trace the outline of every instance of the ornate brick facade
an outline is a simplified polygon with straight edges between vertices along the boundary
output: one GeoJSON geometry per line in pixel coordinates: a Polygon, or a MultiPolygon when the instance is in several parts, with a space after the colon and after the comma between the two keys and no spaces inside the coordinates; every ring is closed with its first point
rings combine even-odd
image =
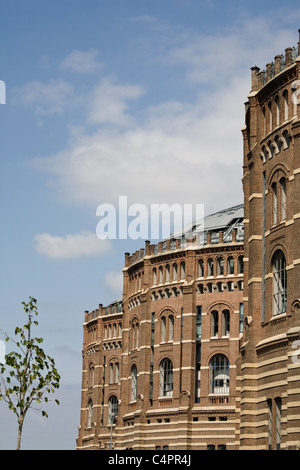
{"type": "Polygon", "coordinates": [[[188,238],[164,240],[156,245],[146,244],[144,249],[125,257],[123,298],[111,305],[85,314],[83,350],[82,400],[81,417],[77,445],[78,449],[127,449],[152,450],[157,448],[175,450],[218,449],[300,449],[300,247],[300,108],[298,102],[300,75],[300,40],[297,48],[289,48],[262,71],[257,67],[252,67],[252,88],[245,107],[243,174],[244,205],[225,210],[206,218],[204,244],[198,247],[188,238]]]}
{"type": "Polygon", "coordinates": [[[113,305],[85,314],[83,352],[83,377],[81,421],[77,445],[79,449],[128,449],[151,450],[159,447],[173,450],[219,448],[233,449],[235,444],[235,422],[236,360],[238,355],[242,309],[243,285],[243,206],[238,206],[206,218],[204,243],[202,247],[184,237],[176,240],[171,238],[155,245],[146,242],[145,248],[131,255],[125,254],[123,299],[113,305]],[[117,414],[115,422],[110,418],[117,414]]]}
{"type": "Polygon", "coordinates": [[[299,107],[297,100],[296,81],[300,79],[300,48],[287,48],[284,55],[275,57],[274,63],[267,65],[266,71],[260,71],[258,67],[252,68],[252,88],[246,107],[246,124],[243,130],[244,146],[243,180],[245,209],[245,242],[244,307],[245,321],[244,336],[240,349],[241,353],[238,379],[240,394],[240,415],[237,433],[237,447],[241,449],[279,449],[300,448],[300,361],[296,354],[300,337],[299,285],[300,273],[300,132],[299,107]]]}

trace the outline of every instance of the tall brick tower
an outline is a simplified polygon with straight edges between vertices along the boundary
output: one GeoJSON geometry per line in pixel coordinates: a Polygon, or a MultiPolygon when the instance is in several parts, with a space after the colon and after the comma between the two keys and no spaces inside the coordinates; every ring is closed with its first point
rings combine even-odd
{"type": "Polygon", "coordinates": [[[243,179],[245,217],[244,300],[244,335],[240,347],[241,354],[238,379],[240,394],[240,417],[237,429],[237,449],[294,449],[300,447],[300,358],[298,342],[300,338],[300,112],[298,93],[300,74],[300,41],[297,48],[287,48],[284,55],[277,55],[272,63],[268,64],[263,72],[257,67],[252,67],[252,88],[245,106],[245,126],[242,131],[244,144],[243,179]]]}

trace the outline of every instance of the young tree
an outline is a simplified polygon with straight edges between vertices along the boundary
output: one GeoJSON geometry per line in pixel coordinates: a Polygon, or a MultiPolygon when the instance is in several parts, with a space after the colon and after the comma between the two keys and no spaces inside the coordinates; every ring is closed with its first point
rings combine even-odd
{"type": "MultiPolygon", "coordinates": [[[[10,409],[16,414],[18,425],[17,450],[20,449],[23,425],[25,417],[29,409],[35,405],[48,402],[48,395],[55,392],[59,387],[60,376],[56,370],[54,359],[46,355],[40,345],[43,341],[43,338],[32,337],[32,328],[33,324],[37,326],[38,322],[34,319],[38,314],[36,299],[29,297],[29,303],[22,302],[23,307],[27,317],[27,323],[21,327],[15,327],[15,340],[6,335],[6,341],[11,341],[17,349],[5,355],[5,362],[0,364],[0,400],[4,400],[10,409]]],[[[39,409],[44,417],[49,417],[43,409],[39,409]]],[[[59,404],[59,401],[55,399],[55,403],[59,404]]]]}

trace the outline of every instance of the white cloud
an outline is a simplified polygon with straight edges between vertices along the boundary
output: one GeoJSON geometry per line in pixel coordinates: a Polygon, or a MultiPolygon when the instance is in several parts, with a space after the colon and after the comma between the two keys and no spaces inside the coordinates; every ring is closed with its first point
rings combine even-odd
{"type": "Polygon", "coordinates": [[[58,186],[65,200],[92,205],[95,211],[98,205],[104,202],[117,203],[120,195],[127,195],[129,203],[203,203],[211,210],[242,202],[242,136],[240,130],[244,124],[244,103],[251,88],[250,67],[256,64],[262,67],[270,60],[270,43],[275,55],[281,52],[282,45],[293,44],[294,36],[288,29],[278,29],[275,36],[273,24],[265,19],[247,17],[229,31],[221,31],[214,35],[198,35],[187,32],[176,37],[163,58],[166,66],[175,66],[185,86],[198,90],[193,101],[187,102],[177,100],[161,102],[158,106],[147,106],[135,116],[129,105],[129,100],[136,100],[142,96],[143,90],[141,86],[124,84],[111,77],[105,77],[91,92],[88,121],[98,125],[98,129],[92,134],[88,127],[79,133],[74,132],[67,148],[57,154],[35,162],[37,166],[55,176],[58,186]]]}
{"type": "Polygon", "coordinates": [[[70,70],[82,74],[87,74],[95,71],[101,68],[102,64],[98,59],[99,54],[100,56],[100,51],[96,49],[89,49],[91,50],[84,51],[76,50],[70,53],[66,58],[61,61],[60,67],[61,69],[70,70]]]}
{"type": "Polygon", "coordinates": [[[118,293],[122,293],[123,287],[123,276],[122,272],[118,271],[116,272],[109,272],[105,274],[104,278],[107,285],[111,291],[118,293]]]}
{"type": "Polygon", "coordinates": [[[136,99],[141,96],[143,91],[140,86],[116,83],[118,82],[112,77],[104,77],[91,93],[89,111],[89,121],[94,123],[103,124],[111,123],[119,125],[128,125],[131,121],[130,114],[126,113],[127,101],[136,99]]]}
{"type": "Polygon", "coordinates": [[[76,259],[87,256],[102,256],[107,254],[111,251],[112,247],[109,240],[99,240],[96,235],[96,233],[88,232],[83,232],[73,235],[67,235],[63,237],[58,236],[54,236],[48,233],[38,234],[34,237],[36,244],[36,251],[45,256],[52,259],[76,259]]]}
{"type": "Polygon", "coordinates": [[[27,106],[32,105],[36,107],[36,111],[40,114],[44,114],[61,113],[73,95],[74,91],[73,87],[68,83],[60,79],[52,80],[48,83],[44,83],[39,81],[32,81],[14,91],[14,103],[27,106]]]}

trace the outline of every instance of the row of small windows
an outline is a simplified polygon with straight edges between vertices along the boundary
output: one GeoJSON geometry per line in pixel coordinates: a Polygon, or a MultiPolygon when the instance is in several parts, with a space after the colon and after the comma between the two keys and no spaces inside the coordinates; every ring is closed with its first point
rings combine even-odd
{"type": "Polygon", "coordinates": [[[263,145],[261,155],[260,155],[263,162],[264,163],[265,163],[283,150],[287,149],[290,145],[291,137],[287,130],[282,131],[282,136],[278,135],[275,136],[274,141],[270,140],[268,142],[266,145],[263,145]]]}
{"type": "Polygon", "coordinates": [[[289,118],[289,94],[288,90],[284,90],[281,97],[279,94],[275,96],[274,100],[270,100],[267,105],[262,108],[263,122],[263,129],[264,135],[273,130],[274,126],[279,126],[283,122],[287,121],[289,118]]]}
{"type": "Polygon", "coordinates": [[[214,276],[234,275],[235,273],[239,274],[243,274],[243,257],[242,255],[237,258],[237,266],[235,269],[235,259],[232,255],[225,258],[222,256],[207,259],[206,266],[203,259],[198,260],[198,277],[202,277],[209,276],[213,277],[214,276]]]}
{"type": "MultiPolygon", "coordinates": [[[[232,256],[225,257],[221,256],[208,258],[206,261],[202,259],[198,259],[198,271],[197,273],[198,277],[212,276],[216,275],[219,276],[239,274],[243,274],[243,257],[242,255],[237,258],[237,265],[235,268],[235,258],[232,256]]],[[[176,262],[171,267],[168,263],[165,267],[159,266],[158,272],[156,267],[153,268],[153,285],[161,284],[173,281],[184,280],[186,275],[186,267],[184,261],[180,263],[179,270],[180,275],[178,279],[178,267],[176,262]]]]}
{"type": "MultiPolygon", "coordinates": [[[[196,287],[197,294],[212,293],[215,291],[220,292],[224,292],[226,289],[228,292],[232,292],[236,289],[242,292],[243,288],[243,281],[241,280],[236,283],[229,281],[226,283],[220,281],[215,284],[209,282],[205,284],[200,283],[196,287]]],[[[164,288],[166,289],[161,289],[157,291],[153,291],[151,297],[152,301],[163,300],[161,299],[175,297],[183,295],[183,289],[174,287],[172,289],[164,288]]]]}
{"type": "Polygon", "coordinates": [[[163,284],[165,282],[175,282],[179,280],[184,280],[185,278],[185,263],[184,261],[180,263],[179,269],[179,273],[180,275],[178,279],[178,267],[177,263],[173,263],[171,267],[168,263],[165,267],[165,278],[164,275],[164,267],[160,266],[157,271],[156,267],[153,268],[153,280],[152,278],[153,285],[159,284],[163,284]]]}
{"type": "Polygon", "coordinates": [[[105,325],[104,328],[104,339],[110,338],[121,337],[122,335],[122,324],[120,323],[112,323],[114,324],[105,325]]]}
{"type": "MultiPolygon", "coordinates": [[[[213,356],[209,363],[209,394],[225,395],[229,395],[229,382],[230,378],[229,373],[229,360],[224,354],[218,354],[213,356]]],[[[159,397],[172,397],[173,393],[174,378],[172,361],[168,358],[164,358],[160,363],[159,368],[159,397]]],[[[134,364],[131,369],[130,398],[131,402],[135,402],[137,400],[138,392],[138,371],[136,365],[134,364]]],[[[109,398],[109,423],[113,424],[115,418],[118,413],[118,398],[114,395],[109,398]]],[[[89,399],[88,406],[88,427],[92,426],[93,420],[93,404],[92,399],[89,399]]],[[[117,363],[110,368],[111,376],[111,380],[115,380],[119,373],[119,364],[117,363]]]]}

